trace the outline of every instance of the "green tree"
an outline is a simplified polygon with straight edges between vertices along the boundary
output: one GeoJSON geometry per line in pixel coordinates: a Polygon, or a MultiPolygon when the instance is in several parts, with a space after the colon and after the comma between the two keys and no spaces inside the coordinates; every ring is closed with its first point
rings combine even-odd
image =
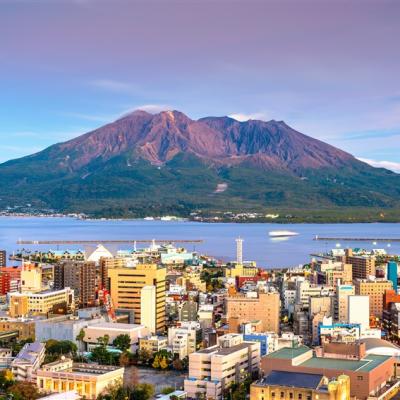
{"type": "Polygon", "coordinates": [[[129,349],[131,345],[131,340],[129,335],[127,334],[122,334],[120,335],[119,335],[114,339],[113,344],[114,346],[123,352],[129,349]]]}
{"type": "Polygon", "coordinates": [[[94,361],[98,362],[99,364],[108,365],[114,364],[114,357],[112,353],[108,351],[106,347],[104,346],[96,346],[91,352],[91,356],[90,358],[94,361]]]}
{"type": "Polygon", "coordinates": [[[117,382],[119,383],[109,385],[104,389],[103,393],[100,394],[97,398],[97,400],[126,400],[130,398],[130,392],[131,392],[129,388],[124,388],[120,382],[117,382]]]}
{"type": "Polygon", "coordinates": [[[36,385],[30,382],[22,381],[17,381],[19,382],[15,382],[8,390],[8,393],[13,395],[12,396],[13,400],[34,400],[38,399],[40,395],[39,394],[38,389],[36,385]]]}
{"type": "Polygon", "coordinates": [[[119,356],[119,365],[123,367],[126,367],[130,365],[131,361],[131,355],[129,352],[125,351],[119,356]]]}
{"type": "Polygon", "coordinates": [[[138,359],[141,363],[146,364],[148,364],[152,357],[152,355],[150,351],[146,349],[140,349],[138,352],[138,359]]]}
{"type": "Polygon", "coordinates": [[[153,385],[146,383],[142,383],[134,386],[131,392],[131,394],[130,399],[135,400],[149,400],[149,399],[153,398],[154,394],[155,394],[155,390],[153,385]]]}
{"type": "Polygon", "coordinates": [[[80,343],[81,349],[84,344],[85,333],[84,329],[81,329],[79,333],[76,337],[76,341],[78,341],[79,345],[80,343]]]}
{"type": "Polygon", "coordinates": [[[110,338],[107,334],[103,336],[98,338],[97,340],[99,345],[103,347],[107,347],[109,343],[110,338]]]}
{"type": "Polygon", "coordinates": [[[164,387],[161,391],[161,393],[166,395],[171,393],[175,391],[174,387],[168,386],[166,387],[164,387]]]}
{"type": "Polygon", "coordinates": [[[6,369],[0,371],[0,389],[2,390],[6,390],[11,386],[13,385],[14,381],[14,377],[11,371],[12,370],[6,369]]]}
{"type": "Polygon", "coordinates": [[[53,339],[51,339],[46,342],[46,354],[67,355],[74,356],[77,352],[77,346],[74,342],[67,340],[58,341],[53,339]]]}

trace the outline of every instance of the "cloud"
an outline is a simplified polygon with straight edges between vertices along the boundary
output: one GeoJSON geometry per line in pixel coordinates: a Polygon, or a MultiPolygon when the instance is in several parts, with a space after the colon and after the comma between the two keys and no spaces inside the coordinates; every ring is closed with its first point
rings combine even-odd
{"type": "Polygon", "coordinates": [[[81,113],[73,112],[65,112],[61,114],[67,116],[89,121],[105,123],[109,122],[115,118],[115,116],[107,115],[97,115],[81,113]]]}
{"type": "Polygon", "coordinates": [[[159,113],[159,112],[172,110],[175,108],[171,106],[164,104],[143,104],[145,105],[140,105],[129,108],[119,114],[119,118],[127,115],[135,111],[136,110],[141,110],[153,114],[159,113]]]}
{"type": "Polygon", "coordinates": [[[366,158],[362,158],[358,157],[359,160],[371,165],[371,166],[379,168],[384,168],[394,171],[392,172],[400,173],[400,164],[399,162],[385,161],[379,161],[366,158]]]}
{"type": "Polygon", "coordinates": [[[95,80],[90,82],[90,85],[100,89],[118,93],[132,93],[136,91],[136,87],[130,83],[115,80],[107,79],[98,79],[100,80],[95,80]]]}
{"type": "Polygon", "coordinates": [[[257,112],[257,113],[246,114],[242,113],[235,113],[228,115],[229,117],[241,122],[251,120],[249,119],[256,120],[267,120],[268,118],[265,113],[261,112],[257,112]]]}

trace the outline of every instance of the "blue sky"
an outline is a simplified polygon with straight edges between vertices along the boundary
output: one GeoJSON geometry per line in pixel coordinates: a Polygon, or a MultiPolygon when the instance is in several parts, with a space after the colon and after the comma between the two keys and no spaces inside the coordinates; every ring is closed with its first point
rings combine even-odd
{"type": "Polygon", "coordinates": [[[339,147],[375,165],[385,166],[400,172],[400,53],[397,48],[400,35],[400,3],[395,1],[227,1],[194,1],[52,0],[22,1],[0,0],[0,162],[38,151],[53,143],[66,140],[93,129],[137,108],[150,110],[177,109],[196,119],[208,115],[231,115],[239,119],[253,118],[283,120],[299,131],[339,147]]]}

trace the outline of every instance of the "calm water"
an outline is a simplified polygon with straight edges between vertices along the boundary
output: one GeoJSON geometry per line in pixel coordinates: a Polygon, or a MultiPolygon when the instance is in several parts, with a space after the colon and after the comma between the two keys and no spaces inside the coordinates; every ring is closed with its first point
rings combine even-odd
{"type": "MultiPolygon", "coordinates": [[[[259,266],[267,268],[292,266],[308,262],[310,258],[310,253],[324,252],[336,246],[336,242],[313,241],[314,235],[336,237],[373,237],[400,238],[400,224],[292,224],[288,225],[272,224],[231,224],[225,223],[211,224],[191,222],[174,222],[130,220],[126,221],[77,220],[69,218],[34,218],[0,217],[0,249],[6,249],[9,253],[22,247],[16,244],[17,239],[32,240],[56,240],[137,239],[201,239],[205,242],[194,246],[189,244],[187,248],[228,260],[235,258],[235,238],[239,236],[244,239],[243,250],[245,260],[255,260],[259,266]],[[294,230],[300,235],[284,240],[274,240],[267,237],[270,230],[294,230]]],[[[378,242],[376,246],[369,242],[343,242],[339,244],[344,247],[385,248],[392,253],[400,254],[400,242],[392,243],[389,249],[386,242],[378,242]]],[[[81,247],[83,246],[59,246],[60,249],[81,247]]],[[[41,247],[37,246],[25,246],[25,248],[37,249],[41,247]]],[[[108,246],[111,251],[116,251],[116,246],[108,246]]],[[[42,246],[41,249],[48,249],[50,246],[42,246]]]]}

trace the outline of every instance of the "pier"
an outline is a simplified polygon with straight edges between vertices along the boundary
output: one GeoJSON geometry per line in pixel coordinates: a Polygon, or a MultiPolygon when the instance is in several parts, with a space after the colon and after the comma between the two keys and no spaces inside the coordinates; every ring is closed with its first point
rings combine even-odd
{"type": "Polygon", "coordinates": [[[196,239],[192,240],[186,239],[171,239],[149,240],[130,239],[112,240],[103,239],[99,240],[18,240],[16,243],[20,245],[53,245],[76,244],[99,244],[103,243],[108,244],[116,244],[155,243],[203,243],[203,240],[196,239]]]}
{"type": "Polygon", "coordinates": [[[321,237],[317,235],[314,238],[314,240],[319,241],[334,241],[338,242],[343,241],[358,241],[365,242],[363,241],[370,242],[368,241],[375,242],[400,242],[400,238],[372,238],[364,237],[366,238],[358,237],[321,237]]]}

